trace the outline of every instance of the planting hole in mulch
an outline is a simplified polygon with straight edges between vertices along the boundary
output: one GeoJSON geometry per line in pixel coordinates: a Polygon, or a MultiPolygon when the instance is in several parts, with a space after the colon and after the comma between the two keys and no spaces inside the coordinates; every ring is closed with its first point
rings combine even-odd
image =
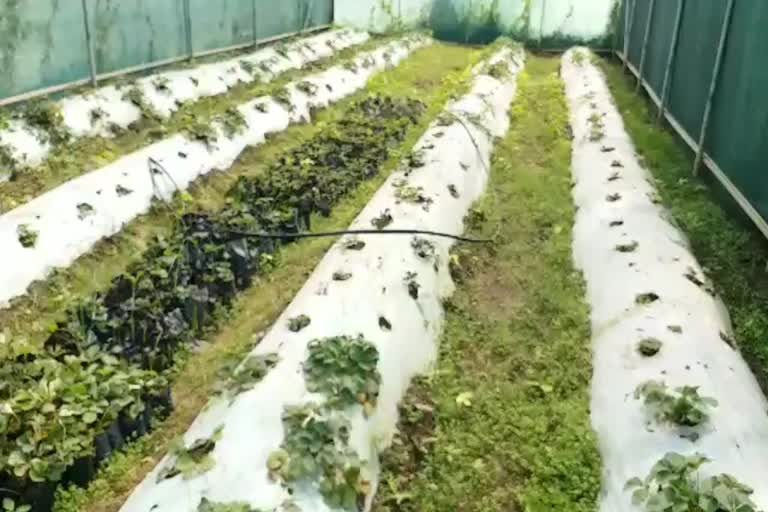
{"type": "Polygon", "coordinates": [[[637,346],[637,350],[642,356],[647,357],[652,357],[656,355],[661,349],[663,345],[661,341],[655,338],[645,338],[639,342],[637,346]]]}
{"type": "Polygon", "coordinates": [[[646,293],[638,294],[635,299],[635,303],[638,305],[648,305],[657,301],[660,299],[660,296],[653,292],[648,292],[646,293]]]}
{"type": "Polygon", "coordinates": [[[635,251],[639,247],[639,243],[637,241],[633,241],[626,244],[619,244],[615,246],[615,251],[623,253],[630,253],[635,251]]]}
{"type": "Polygon", "coordinates": [[[391,331],[392,329],[392,324],[383,316],[379,316],[378,323],[380,328],[385,331],[391,331]]]}
{"type": "MultiPolygon", "coordinates": [[[[606,200],[609,202],[615,202],[620,200],[622,196],[618,193],[613,193],[606,196],[606,200]]],[[[618,179],[618,176],[615,178],[613,179],[618,179]]],[[[610,182],[610,177],[609,180],[610,182]]]]}

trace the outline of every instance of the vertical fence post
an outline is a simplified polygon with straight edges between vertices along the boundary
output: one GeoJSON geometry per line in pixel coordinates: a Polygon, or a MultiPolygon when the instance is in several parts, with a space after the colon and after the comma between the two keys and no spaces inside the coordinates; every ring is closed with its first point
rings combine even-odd
{"type": "Polygon", "coordinates": [[[623,70],[626,71],[629,61],[629,55],[628,55],[631,37],[634,21],[634,15],[637,3],[637,0],[632,1],[626,0],[629,5],[630,2],[632,6],[631,12],[628,4],[626,11],[627,21],[627,27],[625,32],[624,51],[624,57],[623,70]]]}
{"type": "Polygon", "coordinates": [[[256,0],[252,0],[252,40],[254,47],[258,45],[257,26],[257,9],[256,0]]]}
{"type": "Polygon", "coordinates": [[[190,0],[182,0],[183,4],[184,27],[186,42],[188,59],[193,60],[194,54],[192,39],[192,32],[191,13],[190,0]]]}
{"type": "Polygon", "coordinates": [[[716,91],[726,44],[728,33],[730,28],[732,15],[734,4],[734,0],[728,0],[725,14],[722,26],[719,44],[712,75],[707,101],[705,108],[696,156],[693,169],[693,174],[697,175],[703,158],[704,148],[711,112],[712,104],[716,91]]]}
{"type": "Polygon", "coordinates": [[[661,122],[665,112],[666,104],[671,86],[673,64],[675,60],[684,9],[685,4],[685,0],[679,0],[674,29],[671,42],[665,72],[660,101],[659,110],[657,118],[657,123],[661,122]]]}
{"type": "Polygon", "coordinates": [[[543,30],[546,10],[547,4],[547,0],[542,0],[542,8],[540,20],[539,40],[538,42],[540,51],[543,47],[543,30]]]}
{"type": "Polygon", "coordinates": [[[97,87],[97,73],[94,47],[90,29],[90,24],[87,0],[82,0],[81,4],[83,16],[85,35],[89,61],[91,83],[93,87],[97,87]]]}
{"type": "Polygon", "coordinates": [[[655,0],[650,0],[647,23],[646,24],[642,47],[638,73],[638,78],[635,93],[639,92],[643,81],[643,72],[647,49],[647,46],[651,30],[655,5],[655,0]]]}

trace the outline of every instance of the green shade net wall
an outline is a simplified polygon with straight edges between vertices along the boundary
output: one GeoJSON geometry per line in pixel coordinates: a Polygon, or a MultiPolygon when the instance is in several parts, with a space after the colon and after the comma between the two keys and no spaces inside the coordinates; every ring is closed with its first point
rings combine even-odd
{"type": "MultiPolygon", "coordinates": [[[[1,99],[27,92],[89,78],[90,68],[81,0],[0,0],[0,94],[1,99]]],[[[98,74],[102,74],[183,56],[188,54],[184,0],[86,0],[98,74]]],[[[196,52],[213,50],[296,32],[303,29],[332,24],[334,0],[189,0],[192,48],[196,52]]]]}
{"type": "MultiPolygon", "coordinates": [[[[704,146],[705,151],[764,219],[768,219],[768,98],[768,67],[764,64],[768,55],[768,3],[764,0],[736,0],[728,32],[723,60],[704,146]]],[[[676,53],[671,70],[671,85],[667,108],[690,139],[698,142],[701,132],[704,113],[727,5],[726,0],[685,0],[676,53]]],[[[656,0],[642,73],[651,88],[660,96],[674,29],[675,19],[680,0],[656,0]]],[[[645,25],[650,9],[650,0],[625,0],[620,12],[622,30],[628,11],[634,10],[634,21],[629,37],[629,61],[639,69],[645,25]]],[[[616,47],[623,52],[624,34],[618,34],[616,47]]]]}

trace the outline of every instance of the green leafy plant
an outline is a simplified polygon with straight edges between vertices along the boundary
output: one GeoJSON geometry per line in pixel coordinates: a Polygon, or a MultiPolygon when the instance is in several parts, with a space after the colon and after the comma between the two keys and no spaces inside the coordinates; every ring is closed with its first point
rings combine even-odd
{"type": "Polygon", "coordinates": [[[38,239],[39,233],[27,224],[20,224],[17,228],[17,233],[18,239],[21,244],[24,248],[34,248],[36,244],[38,239]]]}
{"type": "Polygon", "coordinates": [[[310,325],[311,321],[310,317],[304,314],[288,319],[288,329],[292,332],[298,332],[310,325]]]}
{"type": "Polygon", "coordinates": [[[238,395],[255,387],[279,361],[277,354],[257,355],[250,356],[233,370],[226,368],[223,371],[232,373],[226,379],[222,380],[216,391],[219,394],[233,399],[238,395]]]}
{"type": "Polygon", "coordinates": [[[391,214],[389,209],[384,210],[379,216],[375,217],[371,220],[371,224],[378,230],[382,230],[391,224],[394,220],[391,214]]]}
{"type": "Polygon", "coordinates": [[[247,127],[246,119],[239,109],[233,107],[228,109],[222,114],[216,117],[214,120],[222,125],[223,130],[226,137],[231,138],[236,135],[244,132],[247,127]]]}
{"type": "Polygon", "coordinates": [[[295,107],[292,101],[292,97],[290,91],[287,87],[285,87],[273,93],[272,98],[279,104],[286,108],[290,112],[295,112],[295,107]]]}
{"type": "Polygon", "coordinates": [[[318,481],[321,494],[330,508],[340,508],[346,510],[355,510],[361,495],[367,495],[371,489],[370,483],[361,477],[361,462],[358,456],[349,446],[349,424],[345,419],[315,405],[299,408],[289,408],[284,412],[283,421],[286,434],[280,449],[270,455],[267,464],[270,476],[275,480],[281,481],[290,486],[301,482],[318,481]]]}
{"type": "Polygon", "coordinates": [[[27,505],[20,505],[16,503],[13,499],[9,498],[3,498],[2,503],[2,508],[3,512],[31,512],[31,506],[27,505]]]}
{"type": "Polygon", "coordinates": [[[219,426],[214,432],[210,438],[202,438],[194,441],[188,448],[181,439],[174,441],[170,450],[171,455],[174,456],[174,461],[168,466],[159,472],[157,478],[158,482],[180,475],[186,480],[199,476],[207,472],[214,467],[215,462],[211,455],[216,446],[216,442],[222,437],[223,426],[219,426]]]}
{"type": "Polygon", "coordinates": [[[358,404],[362,405],[367,414],[371,413],[375,407],[381,380],[377,367],[379,355],[375,346],[360,336],[356,338],[345,336],[313,340],[309,345],[309,354],[304,370],[308,391],[326,394],[328,406],[343,408],[358,404]]]}
{"type": "Polygon", "coordinates": [[[203,497],[197,508],[197,512],[263,512],[258,509],[251,507],[248,503],[242,502],[229,502],[225,503],[213,502],[203,497]]]}
{"type": "Polygon", "coordinates": [[[31,102],[24,107],[22,113],[25,120],[32,126],[40,130],[44,141],[49,141],[55,144],[61,144],[67,142],[70,138],[69,132],[66,130],[60,108],[56,103],[48,100],[39,100],[31,102]]]}
{"type": "Polygon", "coordinates": [[[754,490],[737,481],[734,477],[724,474],[704,478],[699,473],[700,468],[711,460],[700,454],[686,456],[675,453],[668,453],[655,464],[646,479],[634,478],[627,482],[625,489],[632,490],[632,501],[634,505],[640,506],[647,512],[760,512],[750,497],[754,490]]]}
{"type": "Polygon", "coordinates": [[[311,82],[305,80],[300,82],[296,85],[296,89],[305,94],[311,97],[316,96],[319,89],[317,85],[311,82]]]}
{"type": "Polygon", "coordinates": [[[680,426],[693,427],[700,425],[708,419],[710,408],[717,406],[717,401],[713,398],[699,395],[698,387],[688,386],[677,387],[673,392],[669,390],[664,382],[651,380],[639,385],[633,394],[636,399],[643,399],[644,403],[653,413],[657,421],[673,423],[680,426]]]}

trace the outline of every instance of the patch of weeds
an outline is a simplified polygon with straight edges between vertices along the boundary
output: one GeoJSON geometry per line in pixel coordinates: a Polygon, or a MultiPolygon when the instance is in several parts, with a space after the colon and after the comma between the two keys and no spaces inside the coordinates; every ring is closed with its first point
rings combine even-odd
{"type": "Polygon", "coordinates": [[[661,349],[663,345],[661,341],[655,338],[644,338],[637,344],[637,349],[640,354],[645,357],[652,357],[656,355],[661,349]]]}
{"type": "Polygon", "coordinates": [[[319,489],[328,507],[349,510],[355,509],[371,490],[370,483],[361,477],[361,462],[354,450],[349,447],[349,424],[343,417],[331,411],[325,410],[315,405],[298,408],[289,408],[284,412],[283,422],[286,435],[280,449],[270,455],[267,464],[271,478],[288,486],[289,490],[295,485],[304,482],[319,481],[319,489]]]}
{"type": "Polygon", "coordinates": [[[291,98],[292,98],[290,91],[287,87],[285,87],[273,93],[272,97],[277,103],[281,105],[285,108],[292,113],[296,110],[291,98]]]}
{"type": "Polygon", "coordinates": [[[361,405],[368,416],[375,410],[381,378],[377,368],[379,357],[377,348],[361,336],[355,338],[347,336],[336,337],[313,340],[309,345],[309,355],[304,368],[307,389],[312,392],[325,394],[327,407],[342,409],[355,405],[361,405]]]}
{"type": "Polygon", "coordinates": [[[467,214],[464,219],[464,223],[467,228],[472,229],[478,229],[486,222],[487,218],[485,211],[479,208],[472,207],[467,214]]]}
{"type": "Polygon", "coordinates": [[[601,140],[605,137],[604,129],[605,127],[602,119],[604,115],[600,115],[596,113],[594,113],[589,117],[588,121],[590,125],[590,131],[589,140],[592,142],[597,142],[601,140]]]}
{"type": "Polygon", "coordinates": [[[54,144],[59,144],[66,143],[71,138],[65,127],[61,110],[57,104],[48,100],[37,100],[29,103],[24,106],[22,111],[22,115],[29,125],[36,128],[41,131],[41,135],[45,142],[49,141],[54,144]]]}
{"type": "Polygon", "coordinates": [[[571,59],[573,63],[580,67],[581,67],[587,62],[591,62],[590,56],[587,52],[583,50],[578,49],[573,51],[571,59]]]}
{"type": "Polygon", "coordinates": [[[132,86],[123,95],[123,99],[130,102],[139,109],[144,117],[151,118],[157,117],[147,100],[142,89],[136,86],[132,86]]]}
{"type": "Polygon", "coordinates": [[[379,230],[383,230],[393,222],[393,218],[389,209],[386,209],[378,216],[372,219],[371,223],[375,228],[379,230]]]}
{"type": "Polygon", "coordinates": [[[690,386],[681,386],[671,392],[663,381],[647,381],[637,387],[634,393],[635,399],[643,399],[644,404],[651,410],[656,420],[660,422],[672,423],[679,426],[688,427],[697,427],[708,420],[710,408],[717,406],[717,401],[713,398],[699,395],[698,387],[690,386]]]}
{"type": "Polygon", "coordinates": [[[311,321],[310,317],[303,314],[296,317],[290,318],[288,321],[288,329],[292,332],[296,333],[299,332],[305,328],[310,325],[311,321]]]}
{"type": "Polygon", "coordinates": [[[276,366],[279,361],[277,354],[269,354],[265,355],[251,355],[242,363],[233,370],[226,368],[223,371],[231,374],[217,386],[216,393],[226,397],[231,400],[240,394],[252,389],[267,375],[270,370],[276,366]]]}
{"type": "Polygon", "coordinates": [[[259,71],[256,66],[250,61],[244,59],[239,61],[239,64],[242,70],[253,78],[258,80],[259,75],[259,71]]]}
{"type": "Polygon", "coordinates": [[[433,201],[430,197],[425,194],[423,187],[408,186],[404,180],[393,183],[395,189],[395,196],[398,203],[403,201],[409,203],[422,205],[425,210],[428,210],[433,201]]]}
{"type": "Polygon", "coordinates": [[[39,235],[39,233],[27,224],[20,224],[17,228],[17,233],[18,239],[21,245],[25,248],[35,248],[39,235]]]}
{"type": "Polygon", "coordinates": [[[223,129],[225,136],[230,139],[236,135],[244,132],[248,126],[245,118],[238,108],[233,107],[226,110],[223,114],[216,116],[214,120],[219,123],[220,123],[223,129]]]}
{"type": "Polygon", "coordinates": [[[359,71],[359,67],[357,63],[353,60],[350,60],[343,64],[344,69],[345,69],[353,73],[357,73],[359,71]]]}
{"type": "Polygon", "coordinates": [[[645,479],[633,478],[626,483],[625,490],[632,490],[632,503],[648,512],[760,512],[750,497],[753,493],[752,489],[727,474],[705,477],[698,472],[702,466],[711,461],[703,455],[697,454],[687,456],[670,452],[654,465],[645,479]]]}
{"type": "Polygon", "coordinates": [[[264,512],[264,511],[251,507],[247,502],[229,502],[225,503],[209,501],[207,498],[202,498],[197,508],[197,512],[264,512]]]}
{"type": "Polygon", "coordinates": [[[206,147],[210,148],[216,144],[218,137],[212,123],[203,121],[196,121],[184,130],[191,140],[203,143],[206,147]]]}
{"type": "Polygon", "coordinates": [[[456,117],[450,113],[444,112],[438,116],[436,122],[437,126],[446,127],[453,125],[456,121],[456,117]]]}
{"type": "Polygon", "coordinates": [[[436,248],[433,242],[421,237],[415,236],[411,242],[411,246],[414,250],[417,256],[422,259],[429,260],[435,257],[436,253],[436,248]]]}
{"type": "Polygon", "coordinates": [[[660,296],[653,292],[647,292],[636,295],[635,302],[638,305],[648,305],[653,303],[659,300],[660,296]]]}
{"type": "Polygon", "coordinates": [[[267,113],[268,111],[268,104],[263,102],[259,102],[254,105],[254,109],[259,112],[262,113],[267,113]]]}
{"type": "Polygon", "coordinates": [[[296,86],[297,90],[307,95],[308,96],[313,97],[317,95],[319,89],[317,85],[309,81],[305,80],[299,82],[296,86]]]}
{"type": "Polygon", "coordinates": [[[211,455],[216,446],[216,442],[222,437],[223,426],[219,426],[210,438],[202,438],[197,440],[187,447],[181,439],[175,441],[170,448],[170,453],[174,458],[173,462],[158,473],[157,479],[158,483],[164,480],[173,478],[180,475],[186,480],[194,478],[207,472],[214,467],[215,462],[211,455]]]}
{"type": "Polygon", "coordinates": [[[412,299],[417,300],[419,296],[420,285],[417,281],[418,273],[408,271],[403,280],[409,295],[412,299]]]}
{"type": "Polygon", "coordinates": [[[639,243],[636,241],[629,242],[631,243],[618,244],[614,247],[615,251],[623,253],[631,253],[635,251],[639,247],[639,243]]]}
{"type": "Polygon", "coordinates": [[[10,147],[5,144],[0,143],[0,183],[7,176],[8,179],[12,180],[16,178],[18,171],[16,160],[14,158],[10,147]]]}
{"type": "Polygon", "coordinates": [[[510,70],[507,64],[503,62],[498,62],[490,66],[486,69],[485,74],[490,76],[498,80],[502,81],[510,78],[511,74],[510,70]]]}

